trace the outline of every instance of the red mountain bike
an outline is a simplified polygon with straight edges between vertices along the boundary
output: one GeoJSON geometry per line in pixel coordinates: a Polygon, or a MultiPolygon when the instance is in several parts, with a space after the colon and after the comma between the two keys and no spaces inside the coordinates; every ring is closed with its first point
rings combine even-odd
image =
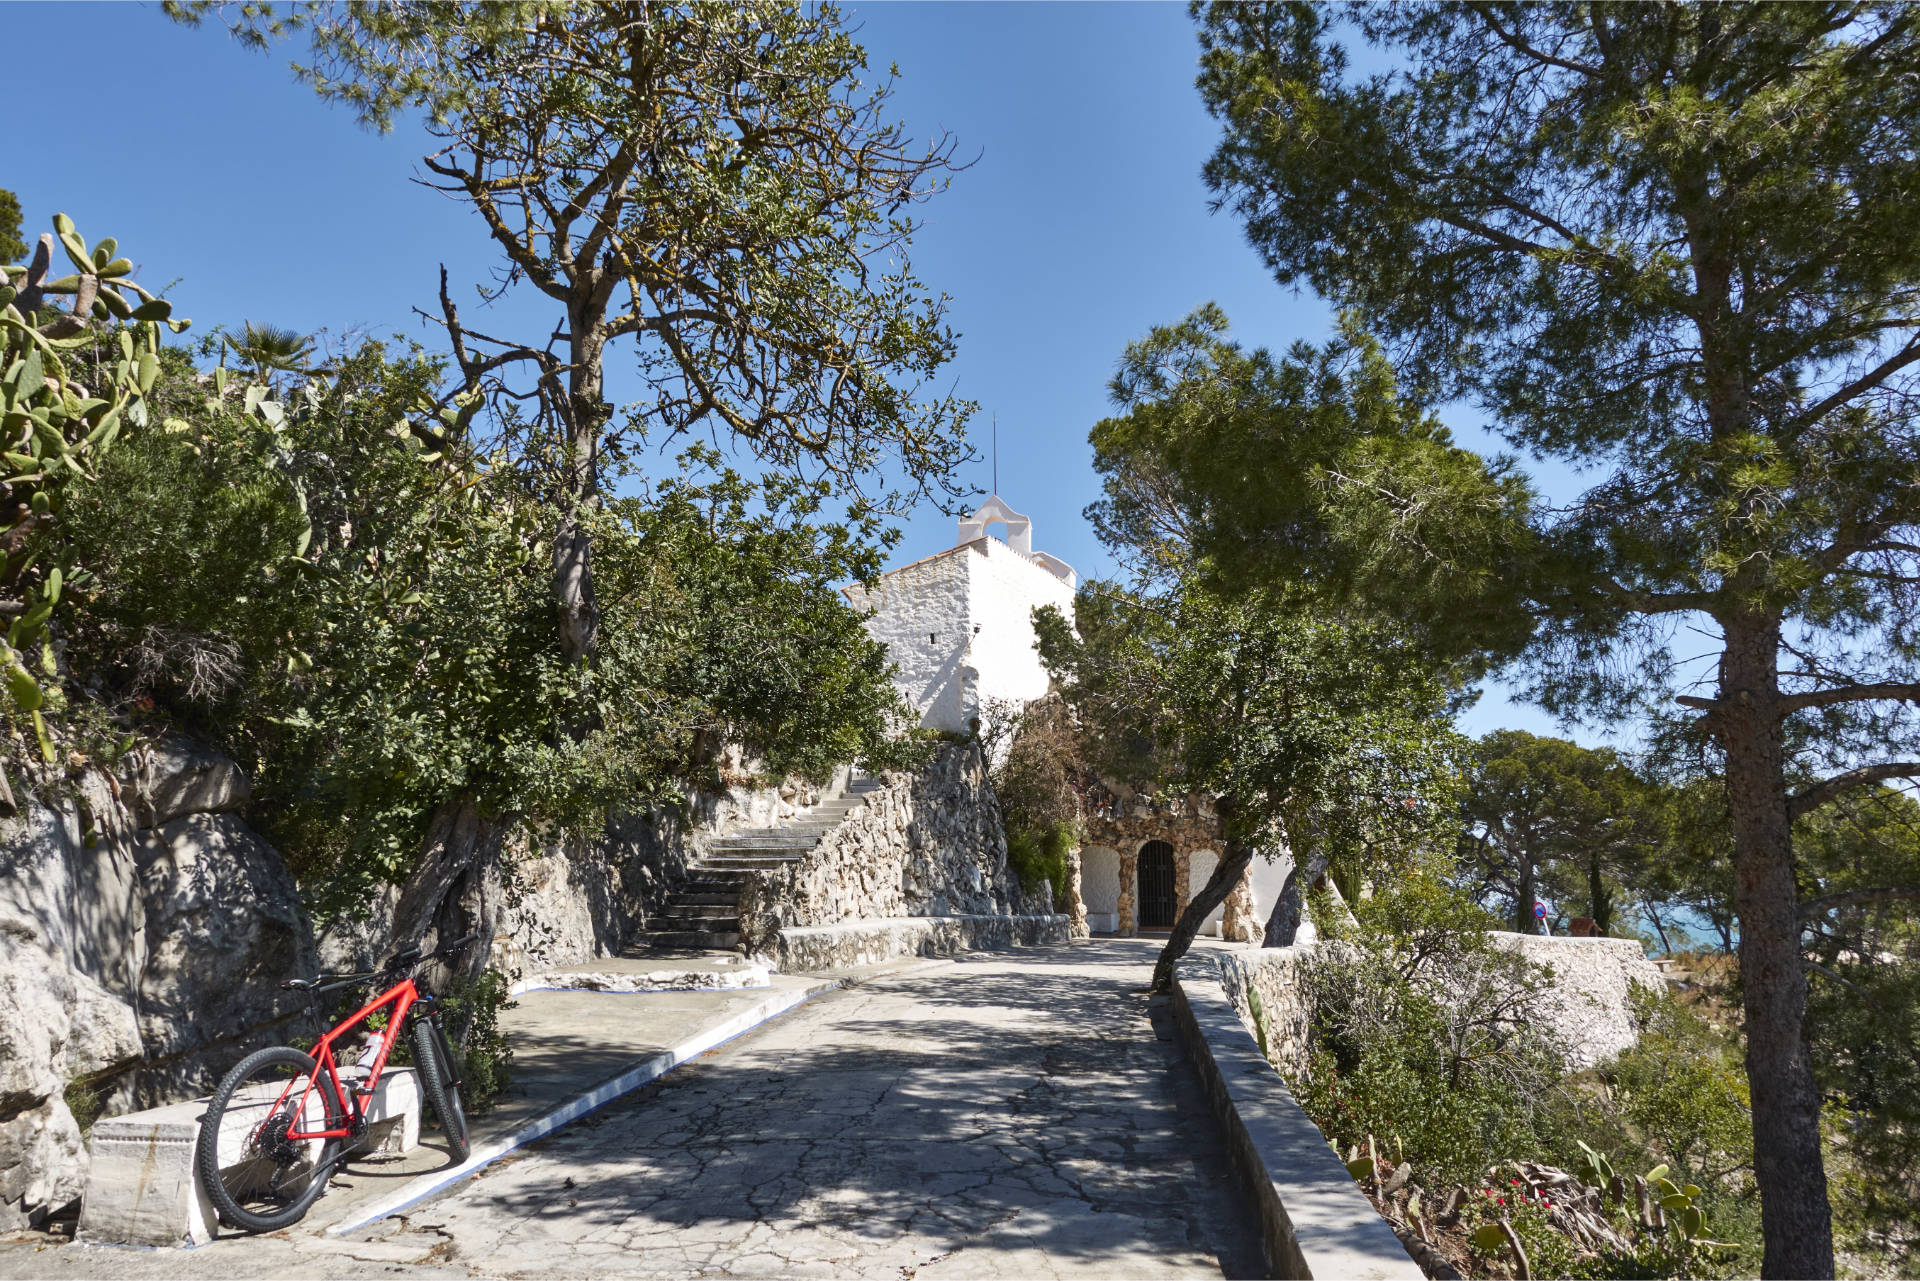
{"type": "Polygon", "coordinates": [[[436,997],[416,986],[411,974],[422,961],[455,957],[474,941],[472,934],[424,956],[418,945],[399,952],[376,971],[283,981],[281,988],[304,993],[318,1042],[310,1054],[287,1046],[264,1049],[244,1059],[221,1081],[202,1120],[195,1157],[204,1187],[224,1222],[250,1232],[272,1232],[297,1222],[323,1193],[350,1140],[362,1138],[368,1126],[366,1111],[403,1024],[411,1024],[413,1055],[421,1090],[440,1122],[455,1163],[468,1156],[468,1132],[452,1055],[441,1026],[436,997]],[[396,983],[328,1032],[321,1029],[320,997],[388,978],[396,983]],[[364,1023],[378,1034],[360,1061],[343,1069],[335,1056],[335,1044],[364,1023]],[[386,1010],[383,1026],[373,1020],[386,1010]]]}

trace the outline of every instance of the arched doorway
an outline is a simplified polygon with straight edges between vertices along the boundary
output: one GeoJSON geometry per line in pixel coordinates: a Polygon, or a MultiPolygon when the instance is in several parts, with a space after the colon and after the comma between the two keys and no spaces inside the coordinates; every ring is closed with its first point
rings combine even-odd
{"type": "Polygon", "coordinates": [[[1175,851],[1168,842],[1156,840],[1145,843],[1138,856],[1139,927],[1143,929],[1169,929],[1174,925],[1177,909],[1175,878],[1175,851]]]}

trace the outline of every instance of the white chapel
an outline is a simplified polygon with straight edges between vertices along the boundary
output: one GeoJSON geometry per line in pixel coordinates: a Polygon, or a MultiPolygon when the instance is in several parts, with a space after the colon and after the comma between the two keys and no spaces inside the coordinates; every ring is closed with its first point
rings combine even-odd
{"type": "Polygon", "coordinates": [[[1028,703],[1046,695],[1050,682],[1037,653],[1031,615],[1036,606],[1055,605],[1071,620],[1077,574],[1060,558],[1033,550],[1031,521],[995,494],[959,523],[955,546],[881,575],[870,591],[857,584],[845,589],[852,604],[874,610],[866,625],[871,635],[886,644],[897,669],[894,683],[919,714],[921,726],[965,734],[987,706],[1028,703]]]}

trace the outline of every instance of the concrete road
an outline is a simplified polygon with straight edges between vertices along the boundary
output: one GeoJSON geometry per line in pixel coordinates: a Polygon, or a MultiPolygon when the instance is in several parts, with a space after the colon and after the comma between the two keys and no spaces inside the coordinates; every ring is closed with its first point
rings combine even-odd
{"type": "Polygon", "coordinates": [[[1119,940],[971,957],[825,996],[498,1164],[450,1193],[348,1241],[317,1238],[221,1242],[190,1254],[162,1255],[63,1247],[32,1259],[0,1253],[0,1271],[16,1275],[348,1275],[748,1277],[841,1276],[892,1278],[1259,1276],[1258,1236],[1195,1078],[1163,1020],[1156,1030],[1144,994],[1155,946],[1119,940]]]}

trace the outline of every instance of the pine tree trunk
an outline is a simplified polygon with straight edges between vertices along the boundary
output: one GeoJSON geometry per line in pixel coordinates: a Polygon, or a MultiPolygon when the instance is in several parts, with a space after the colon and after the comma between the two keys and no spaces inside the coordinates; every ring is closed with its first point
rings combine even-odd
{"type": "Polygon", "coordinates": [[[1203,889],[1192,898],[1178,920],[1156,963],[1151,990],[1157,993],[1170,991],[1176,963],[1188,950],[1207,916],[1222,903],[1250,865],[1255,854],[1254,846],[1229,839],[1225,844],[1224,856],[1218,864],[1203,889]]]}
{"type": "Polygon", "coordinates": [[[1785,754],[1777,677],[1779,626],[1775,619],[1747,617],[1727,622],[1719,705],[1712,715],[1725,750],[1727,795],[1732,818],[1735,883],[1756,1172],[1761,1199],[1764,1252],[1760,1275],[1769,1278],[1831,1278],[1834,1274],[1830,1211],[1819,1129],[1820,1103],[1805,1035],[1807,989],[1800,948],[1800,928],[1785,775],[1785,754]]]}
{"type": "Polygon", "coordinates": [[[1516,886],[1515,927],[1516,931],[1523,934],[1538,934],[1540,930],[1534,915],[1535,898],[1535,864],[1530,852],[1524,848],[1517,854],[1518,870],[1516,886]]]}
{"type": "Polygon", "coordinates": [[[1590,916],[1599,935],[1605,936],[1610,934],[1613,921],[1612,903],[1605,886],[1601,862],[1597,854],[1589,858],[1587,872],[1590,906],[1590,916]]]}

